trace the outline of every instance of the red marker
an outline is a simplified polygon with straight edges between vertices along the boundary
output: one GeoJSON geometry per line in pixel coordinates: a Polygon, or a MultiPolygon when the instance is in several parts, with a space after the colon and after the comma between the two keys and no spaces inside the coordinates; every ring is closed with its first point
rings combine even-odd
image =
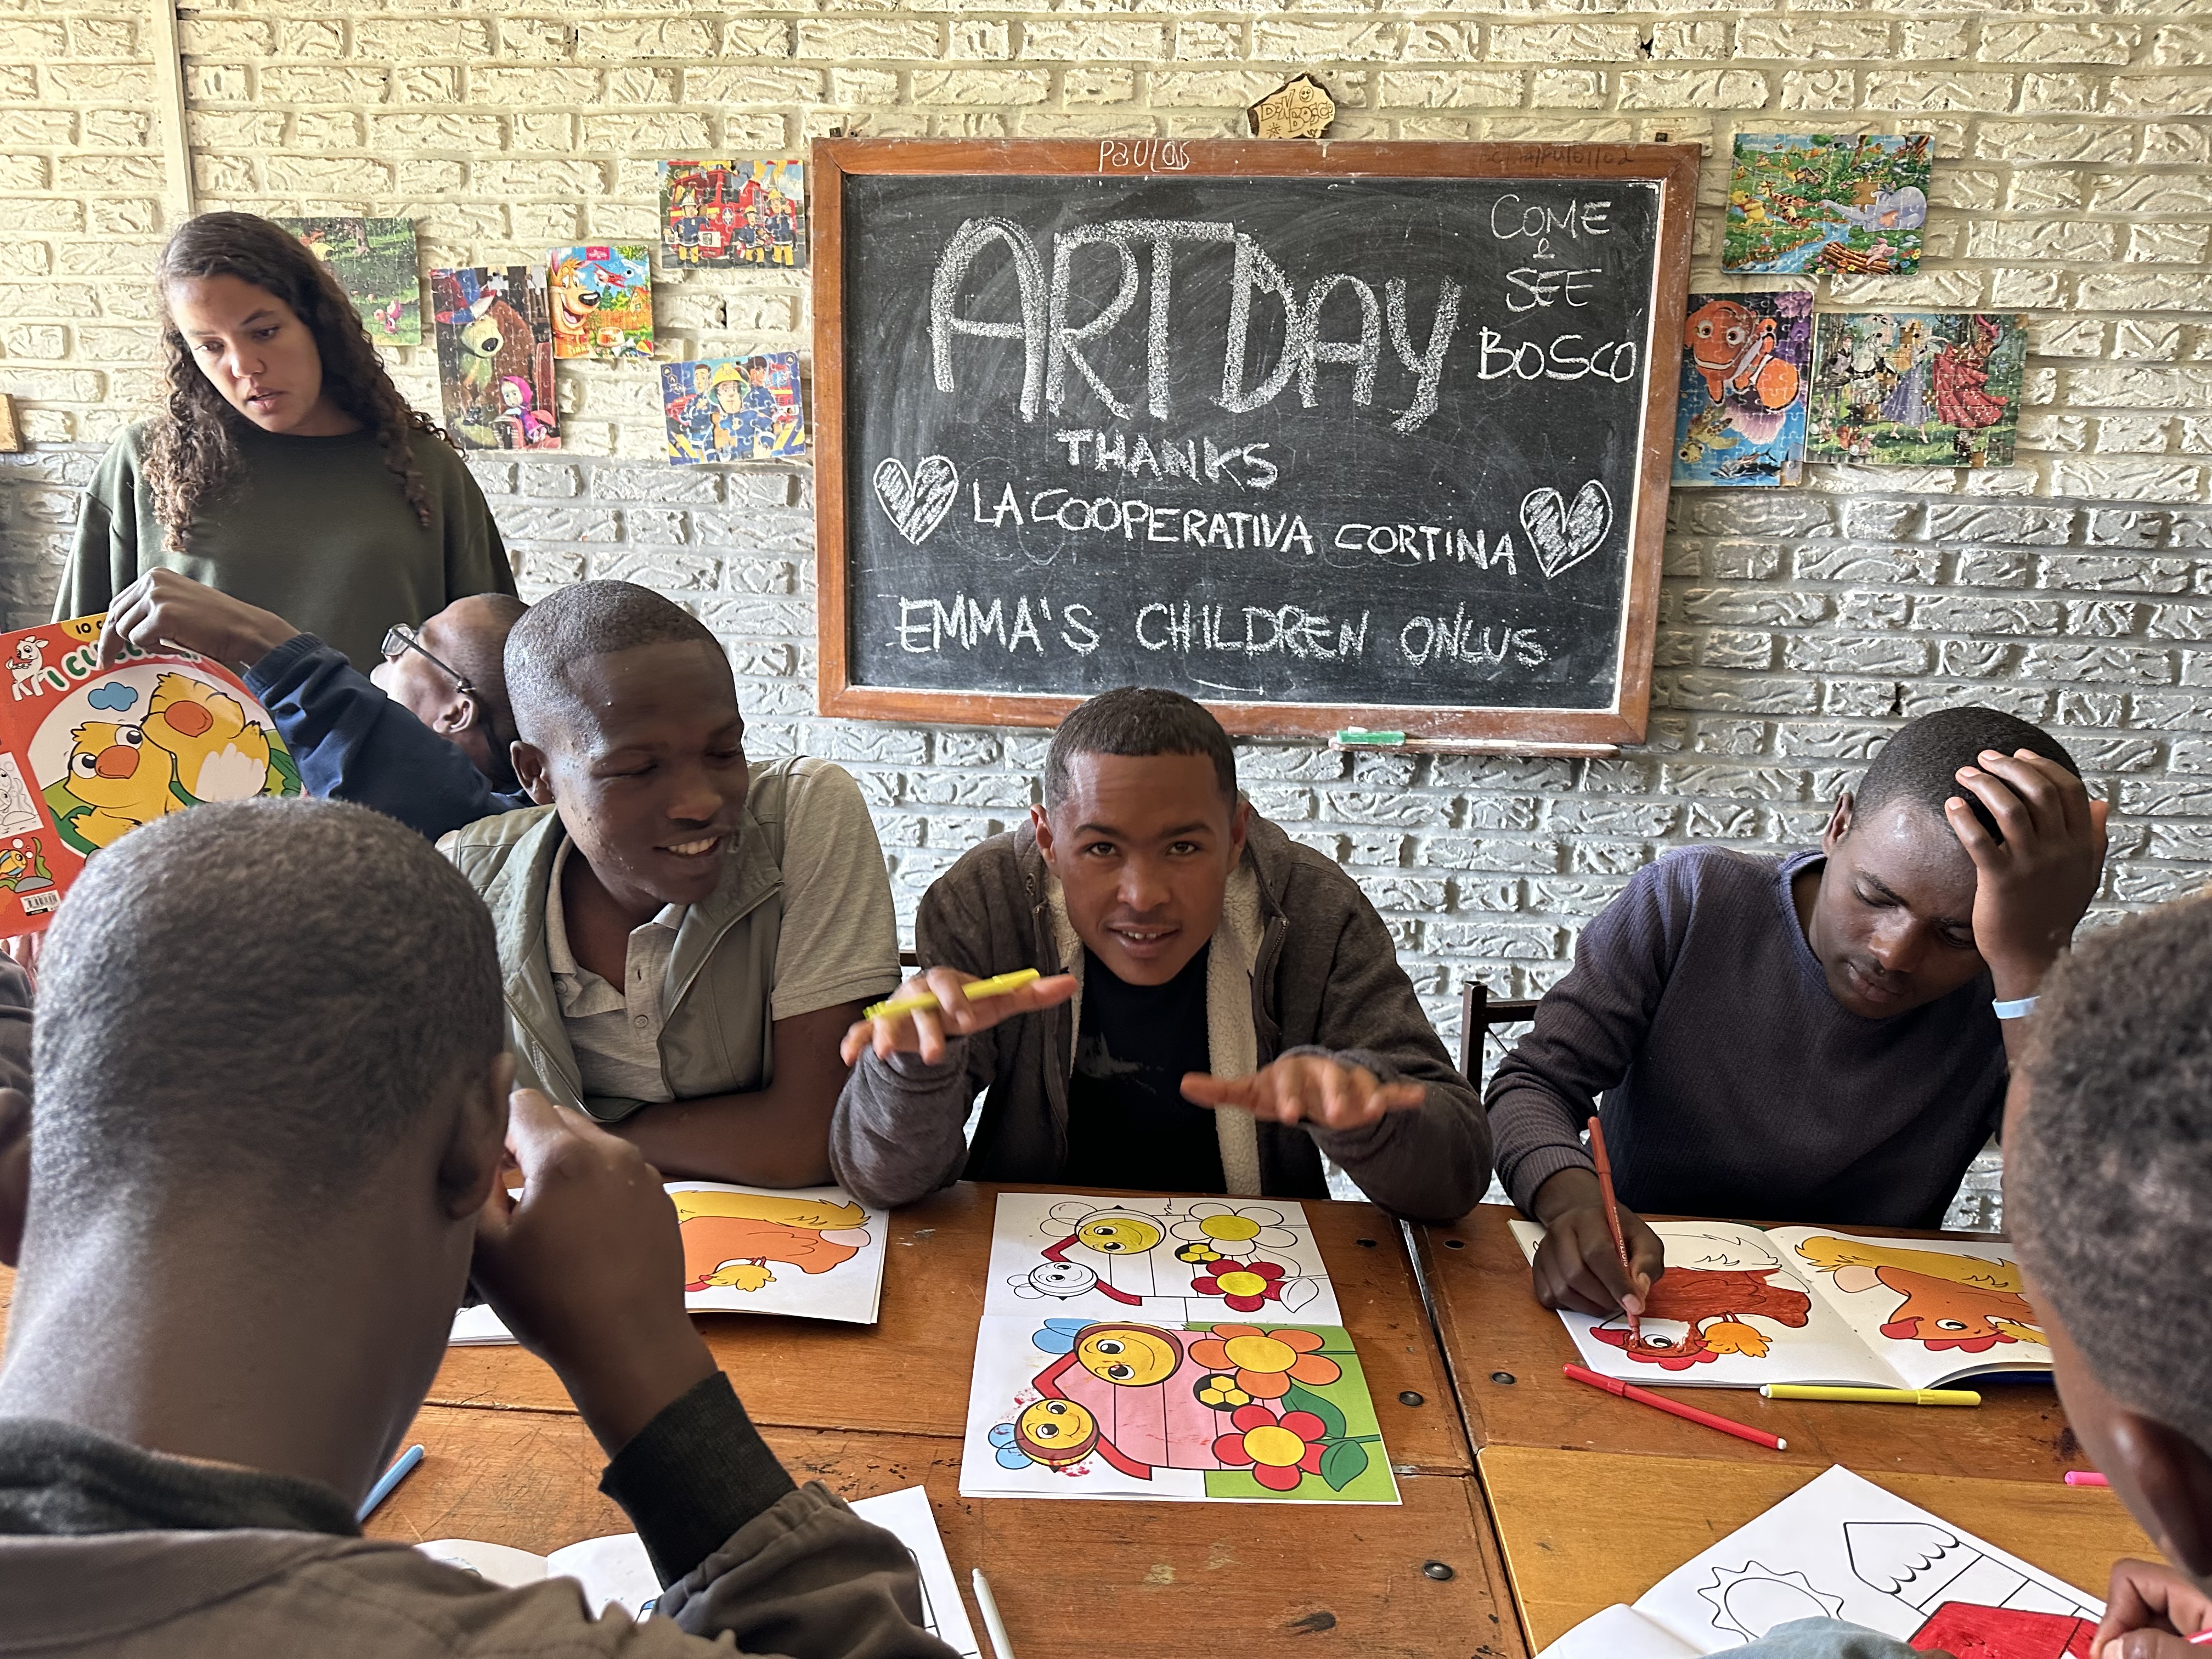
{"type": "MultiPolygon", "coordinates": [[[[1589,1119],[1588,1128],[1592,1152],[1601,1184],[1601,1199],[1607,1224],[1626,1283],[1633,1284],[1633,1277],[1620,1220],[1600,1120],[1595,1114],[1589,1119]]],[[[1631,1342],[1640,1340],[1640,1315],[1632,1312],[1628,1316],[1631,1342]]]]}
{"type": "Polygon", "coordinates": [[[1628,1383],[1607,1378],[1574,1363],[1563,1366],[1564,1374],[1571,1379],[1593,1386],[1627,1400],[1776,1450],[1786,1449],[1785,1440],[1750,1426],[1680,1403],[1628,1383]]]}

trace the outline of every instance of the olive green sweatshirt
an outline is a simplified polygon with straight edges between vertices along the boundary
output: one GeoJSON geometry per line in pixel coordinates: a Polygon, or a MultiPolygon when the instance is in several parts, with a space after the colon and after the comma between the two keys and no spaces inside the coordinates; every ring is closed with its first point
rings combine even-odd
{"type": "Polygon", "coordinates": [[[517,591],[501,536],[480,489],[457,453],[440,438],[416,431],[411,450],[432,509],[429,526],[420,525],[376,437],[368,429],[337,437],[282,437],[240,422],[242,476],[198,513],[188,552],[173,549],[157,520],[143,467],[143,426],[132,426],[112,447],[87,490],[70,561],[55,604],[54,620],[100,612],[147,569],[162,565],[279,616],[341,651],[363,672],[380,660],[380,640],[392,623],[418,624],[454,600],[477,592],[517,591]]]}

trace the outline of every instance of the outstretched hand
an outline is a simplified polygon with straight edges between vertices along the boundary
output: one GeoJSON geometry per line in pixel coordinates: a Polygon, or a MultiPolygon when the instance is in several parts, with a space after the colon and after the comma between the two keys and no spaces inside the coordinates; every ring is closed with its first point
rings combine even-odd
{"type": "Polygon", "coordinates": [[[944,1060],[947,1037],[973,1035],[1013,1017],[1065,1003],[1073,997],[1078,986],[1073,975],[1063,974],[1038,979],[1005,993],[970,1001],[963,988],[980,977],[939,965],[909,977],[890,1000],[930,994],[938,999],[939,1007],[858,1021],[848,1029],[840,1044],[840,1054],[849,1067],[868,1051],[884,1060],[897,1053],[914,1053],[932,1065],[944,1060]]]}
{"type": "Polygon", "coordinates": [[[179,647],[241,671],[301,632],[275,613],[256,607],[166,568],[156,566],[123,590],[109,606],[100,641],[100,667],[105,670],[121,659],[125,644],[149,652],[179,647]]]}
{"type": "Polygon", "coordinates": [[[1981,802],[2001,828],[2002,844],[1987,832],[1962,796],[1946,803],[1946,819],[1977,867],[1977,886],[1972,923],[1977,948],[1990,968],[1998,999],[2029,996],[2063,951],[2098,890],[2106,851],[2108,803],[2090,799],[2081,780],[2055,762],[2023,749],[2010,756],[1985,750],[1978,766],[1960,769],[1958,783],[1981,802]]]}
{"type": "Polygon", "coordinates": [[[2124,1558],[2113,1565],[2106,1613],[2092,1646],[2099,1659],[2182,1659],[2204,1651],[2191,1644],[2188,1638],[2212,1629],[2212,1601],[2172,1567],[2124,1558]]]}
{"type": "Polygon", "coordinates": [[[1241,1078],[1222,1079],[1206,1073],[1188,1073],[1182,1079],[1182,1094],[1194,1103],[1211,1108],[1232,1107],[1249,1112],[1259,1121],[1291,1124],[1304,1121],[1328,1131],[1349,1130],[1376,1122],[1388,1112],[1418,1109],[1426,1097],[1423,1085],[1404,1081],[1385,1084],[1367,1068],[1323,1054],[1288,1055],[1241,1078]]]}
{"type": "Polygon", "coordinates": [[[635,1148],[575,1111],[526,1088],[510,1096],[507,1149],[521,1174],[522,1195],[510,1199],[505,1178],[496,1182],[478,1218],[472,1273],[476,1283],[519,1341],[553,1367],[610,1456],[665,1407],[714,1370],[714,1362],[684,1307],[684,1250],[676,1212],[656,1170],[635,1148]]]}

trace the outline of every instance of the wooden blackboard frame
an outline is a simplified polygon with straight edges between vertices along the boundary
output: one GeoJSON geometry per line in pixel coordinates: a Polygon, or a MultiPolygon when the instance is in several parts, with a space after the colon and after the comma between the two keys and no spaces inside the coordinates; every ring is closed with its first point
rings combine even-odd
{"type": "Polygon", "coordinates": [[[850,679],[846,417],[844,179],[849,175],[1187,178],[1425,177],[1561,179],[1650,183],[1659,186],[1657,254],[1645,352],[1644,443],[1638,478],[1615,702],[1606,710],[1207,702],[1227,731],[1247,736],[1327,737],[1350,726],[1403,731],[1423,738],[1530,745],[1641,744],[1646,734],[1662,557],[1680,376],[1678,331],[1686,310],[1699,155],[1697,145],[1127,139],[921,140],[838,137],[814,140],[807,184],[813,265],[817,706],[822,714],[876,720],[988,726],[1054,726],[1082,700],[1063,696],[892,688],[856,684],[850,679]]]}

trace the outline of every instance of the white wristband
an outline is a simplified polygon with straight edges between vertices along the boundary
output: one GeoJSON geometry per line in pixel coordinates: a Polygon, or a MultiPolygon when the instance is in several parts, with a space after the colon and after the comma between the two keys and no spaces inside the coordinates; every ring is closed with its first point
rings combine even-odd
{"type": "Polygon", "coordinates": [[[2026,1018],[2033,1012],[2038,1000],[2035,995],[2012,1000],[1994,1000],[1991,1006],[1996,1015],[2001,1021],[2026,1018]]]}

